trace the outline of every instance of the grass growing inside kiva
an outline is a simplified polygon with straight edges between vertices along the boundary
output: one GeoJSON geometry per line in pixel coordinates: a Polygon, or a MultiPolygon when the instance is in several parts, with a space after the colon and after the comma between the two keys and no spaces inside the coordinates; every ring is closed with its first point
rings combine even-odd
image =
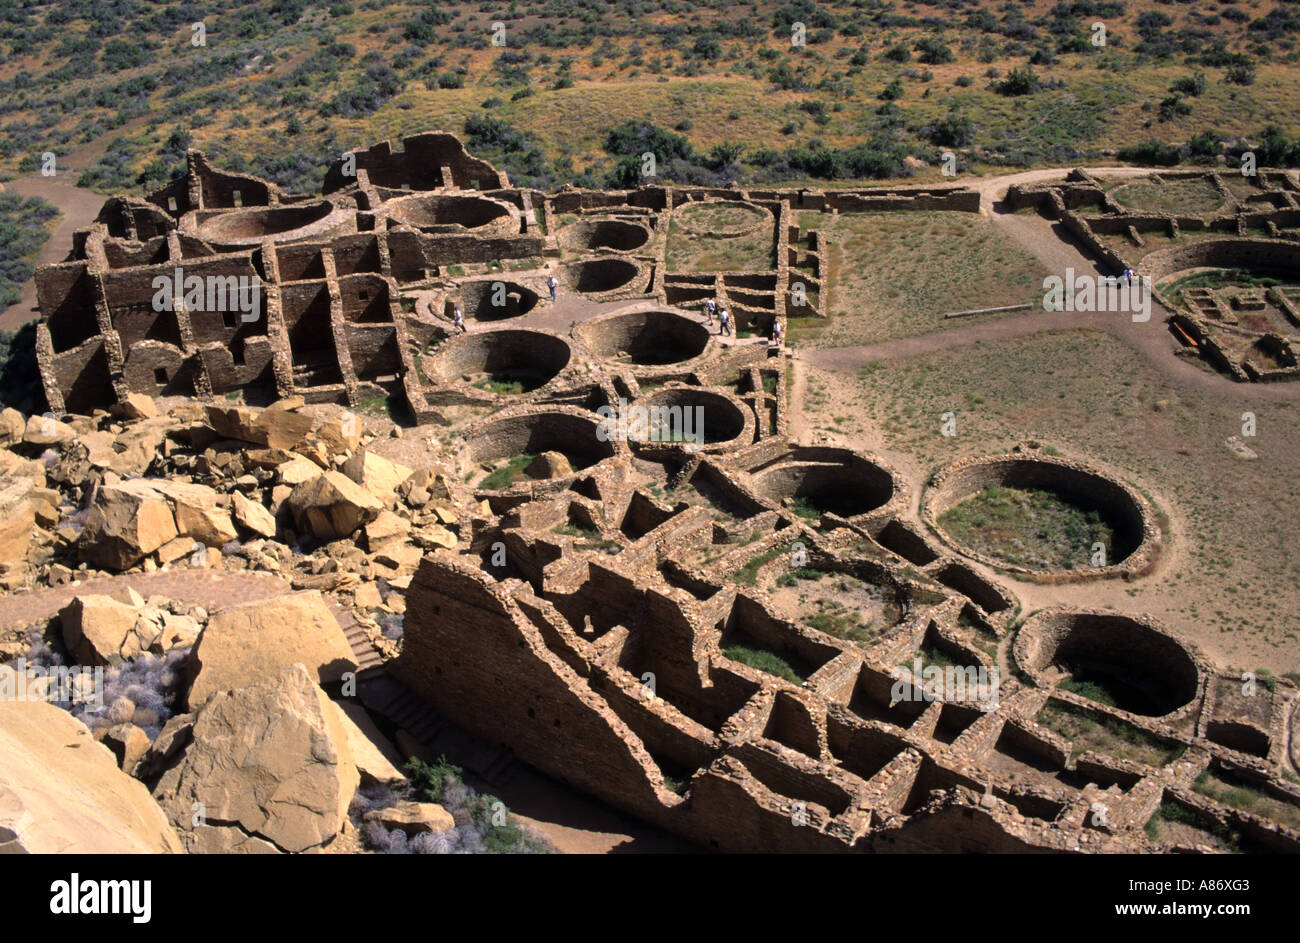
{"type": "Polygon", "coordinates": [[[991,487],[961,502],[940,516],[939,524],[958,543],[1012,564],[1038,569],[1074,569],[1090,565],[1093,545],[1098,542],[1107,548],[1112,547],[1113,533],[1096,510],[1086,510],[1049,491],[1000,487],[991,487]]]}

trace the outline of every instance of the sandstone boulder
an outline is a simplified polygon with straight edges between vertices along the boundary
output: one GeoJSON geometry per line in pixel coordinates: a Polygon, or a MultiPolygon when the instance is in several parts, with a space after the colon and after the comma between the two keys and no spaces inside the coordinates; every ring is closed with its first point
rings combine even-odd
{"type": "Polygon", "coordinates": [[[76,597],[59,612],[65,647],[79,665],[100,665],[115,664],[141,654],[157,641],[160,633],[159,625],[147,618],[140,608],[111,598],[105,595],[90,594],[76,597]]]}
{"type": "Polygon", "coordinates": [[[129,568],[178,535],[174,517],[168,502],[160,493],[141,480],[133,480],[103,486],[98,489],[78,541],[78,549],[82,560],[98,568],[117,571],[129,568]]]}
{"type": "Polygon", "coordinates": [[[276,533],[276,525],[275,518],[265,506],[236,492],[232,496],[232,508],[235,522],[246,530],[264,537],[273,538],[276,533]]]}
{"type": "Polygon", "coordinates": [[[129,775],[134,775],[139,764],[149,750],[151,745],[148,737],[144,730],[130,722],[102,729],[96,732],[96,737],[116,757],[120,769],[129,775]]]}
{"type": "Polygon", "coordinates": [[[153,792],[190,852],[269,851],[300,852],[316,849],[333,839],[345,825],[347,808],[360,781],[337,711],[303,665],[292,665],[250,686],[216,693],[198,713],[192,731],[192,740],[179,761],[162,775],[153,792]],[[206,823],[196,829],[192,823],[196,802],[203,811],[206,823]]]}
{"type": "Polygon", "coordinates": [[[54,419],[50,416],[32,415],[27,420],[22,439],[25,444],[37,446],[60,446],[69,442],[77,437],[76,431],[72,426],[54,419]]]}
{"type": "Polygon", "coordinates": [[[404,781],[405,777],[400,768],[403,761],[394,746],[382,733],[359,704],[345,700],[333,704],[341,713],[342,727],[348,739],[348,745],[363,783],[395,784],[404,781]]]}
{"type": "Polygon", "coordinates": [[[364,822],[377,824],[389,830],[398,829],[410,836],[428,832],[441,832],[455,827],[454,816],[439,804],[423,802],[403,801],[391,807],[373,810],[363,816],[364,822]]]}
{"type": "Polygon", "coordinates": [[[44,486],[46,482],[46,468],[44,462],[37,459],[27,459],[7,449],[0,449],[0,476],[30,479],[39,486],[44,486]]]}
{"type": "Polygon", "coordinates": [[[395,542],[402,542],[411,528],[410,521],[390,511],[384,510],[373,521],[365,525],[364,532],[367,547],[370,552],[376,552],[395,542]]]}
{"type": "Polygon", "coordinates": [[[158,416],[158,410],[152,398],[142,393],[130,392],[118,405],[117,410],[126,420],[131,421],[152,418],[158,416]]]}
{"type": "Polygon", "coordinates": [[[294,455],[276,468],[276,476],[280,483],[293,487],[319,477],[323,472],[322,468],[308,459],[298,455],[294,455]]]}
{"type": "Polygon", "coordinates": [[[355,672],[359,666],[343,632],[319,591],[307,591],[235,606],[212,613],[191,654],[192,679],[187,698],[191,709],[202,706],[215,692],[247,687],[296,663],[305,664],[319,683],[339,681],[344,672],[355,672]]]}
{"type": "Polygon", "coordinates": [[[242,406],[225,408],[214,405],[207,407],[207,419],[212,428],[222,437],[292,451],[312,432],[314,423],[311,418],[284,408],[273,408],[261,410],[242,406]]]}
{"type": "Polygon", "coordinates": [[[361,433],[361,423],[358,417],[352,414],[347,414],[322,421],[315,431],[315,435],[329,457],[351,454],[359,445],[361,433]]]}
{"type": "Polygon", "coordinates": [[[334,471],[328,471],[295,487],[286,503],[299,530],[309,533],[321,540],[333,540],[348,536],[377,517],[383,507],[376,498],[344,475],[334,471]]]}
{"type": "Polygon", "coordinates": [[[88,729],[69,713],[49,703],[38,701],[0,701],[0,836],[10,834],[9,850],[21,850],[31,853],[121,854],[132,853],[177,853],[182,850],[178,837],[145,786],[121,771],[112,752],[94,741],[88,729]]]}
{"type": "Polygon", "coordinates": [[[528,464],[524,470],[527,475],[535,479],[544,479],[572,474],[573,469],[567,457],[561,453],[553,451],[547,451],[539,454],[528,464]]]}
{"type": "Polygon", "coordinates": [[[21,442],[26,428],[26,420],[19,411],[11,407],[7,407],[0,411],[0,446],[8,446],[21,442]]]}
{"type": "Polygon", "coordinates": [[[148,484],[165,497],[171,505],[178,536],[187,537],[211,547],[219,547],[238,538],[238,533],[232,521],[228,497],[205,485],[161,479],[151,479],[148,484]]]}
{"type": "Polygon", "coordinates": [[[413,473],[411,468],[389,460],[360,448],[343,464],[341,470],[350,479],[361,486],[378,500],[386,504],[395,501],[400,485],[413,473]]]}
{"type": "Polygon", "coordinates": [[[122,476],[146,474],[161,452],[167,435],[173,428],[173,421],[167,417],[153,417],[135,423],[111,439],[106,449],[99,445],[98,433],[78,437],[79,442],[96,444],[90,457],[92,463],[98,467],[107,468],[122,476]]]}
{"type": "Polygon", "coordinates": [[[36,521],[37,503],[34,499],[35,486],[31,480],[20,478],[0,478],[0,562],[12,563],[25,559],[30,548],[36,521]]]}

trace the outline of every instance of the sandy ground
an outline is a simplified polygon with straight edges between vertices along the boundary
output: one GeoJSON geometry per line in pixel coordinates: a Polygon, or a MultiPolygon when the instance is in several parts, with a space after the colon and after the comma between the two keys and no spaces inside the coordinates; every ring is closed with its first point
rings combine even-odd
{"type": "MultiPolygon", "coordinates": [[[[73,235],[76,230],[86,228],[95,218],[105,199],[101,194],[77,187],[68,181],[77,179],[74,173],[66,172],[53,178],[46,178],[38,175],[16,179],[3,184],[5,190],[27,197],[42,197],[59,208],[61,216],[56,220],[51,236],[40,251],[34,263],[35,267],[62,261],[71,252],[73,235]]],[[[39,316],[35,282],[34,278],[29,280],[21,287],[21,300],[0,313],[0,329],[14,330],[39,316]]]]}

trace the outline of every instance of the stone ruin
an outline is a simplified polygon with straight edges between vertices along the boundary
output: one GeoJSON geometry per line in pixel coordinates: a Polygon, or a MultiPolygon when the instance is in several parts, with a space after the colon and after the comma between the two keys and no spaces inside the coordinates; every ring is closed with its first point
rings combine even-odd
{"type": "MultiPolygon", "coordinates": [[[[1239,681],[1145,615],[1054,608],[1023,617],[1014,593],[986,573],[1041,580],[1137,578],[1151,571],[1166,537],[1142,495],[1104,469],[1023,444],[1010,454],[955,463],[925,484],[919,522],[908,518],[917,484],[866,454],[789,440],[786,360],[760,337],[778,320],[825,316],[820,238],[791,215],[905,209],[977,212],[979,194],[950,186],[838,191],[647,187],[621,192],[523,190],[442,132],[354,153],[331,167],[321,197],[297,197],[250,176],[219,173],[192,151],[187,176],[144,200],[112,198],[65,262],[39,272],[38,360],[53,411],[140,410],[141,394],[183,393],[216,402],[183,406],[182,448],[160,450],[176,473],[216,484],[233,477],[255,500],[198,499],[173,485],[110,483],[125,502],[167,509],[173,526],[152,545],[96,561],[109,570],[178,562],[171,548],[226,539],[213,520],[262,534],[262,554],[301,588],[360,593],[350,569],[380,573],[403,593],[401,644],[378,640],[360,697],[372,711],[409,725],[412,710],[374,676],[399,683],[490,750],[472,770],[491,783],[518,761],[703,847],[725,851],[1124,852],[1206,851],[1217,833],[1250,850],[1300,851],[1300,828],[1223,803],[1193,788],[1206,771],[1233,777],[1287,808],[1300,807],[1300,788],[1279,773],[1300,760],[1287,724],[1296,686],[1282,679],[1245,698],[1239,681]],[[985,486],[1027,484],[1108,507],[1120,545],[1108,566],[1087,572],[1023,572],[954,544],[936,523],[941,511],[985,486]],[[378,395],[407,404],[416,422],[453,427],[454,441],[435,473],[370,462],[343,414],[327,422],[297,417],[313,403],[354,407],[378,395]],[[667,227],[682,208],[726,200],[749,219],[704,239],[771,231],[773,267],[764,271],[676,272],[666,265],[667,227]],[[265,289],[264,318],[245,322],[238,311],[154,310],[152,280],[180,268],[221,276],[258,274],[265,289]],[[609,412],[626,406],[701,419],[693,437],[610,433],[609,412]],[[851,601],[850,620],[812,619],[791,600],[806,588],[851,601]],[[1143,828],[1166,806],[1204,825],[1159,844],[1143,828]],[[740,337],[724,342],[695,313],[708,297],[731,309],[740,337]],[[545,280],[550,273],[586,316],[559,333],[545,280]],[[306,567],[285,528],[325,541],[332,560],[306,567]],[[1102,678],[1131,695],[1115,706],[1081,694],[1075,678],[1102,678]],[[222,407],[219,397],[236,391],[281,402],[267,411],[222,407]],[[472,329],[453,330],[457,304],[472,329]]],[[[1068,185],[1017,194],[1071,214],[1093,188],[1076,174],[1068,185]]]]}
{"type": "Polygon", "coordinates": [[[1223,199],[1220,208],[1200,214],[1161,214],[1124,206],[1096,177],[1076,168],[1063,182],[1010,187],[1005,201],[1010,209],[1033,207],[1048,218],[1060,220],[1063,229],[1114,275],[1128,269],[1152,279],[1158,300],[1171,312],[1170,329],[1188,354],[1202,357],[1237,380],[1263,382],[1300,378],[1300,192],[1300,187],[1287,173],[1263,171],[1252,177],[1209,171],[1163,171],[1146,178],[1153,184],[1202,181],[1223,199]],[[1267,287],[1192,288],[1172,298],[1169,282],[1204,269],[1235,269],[1276,277],[1280,284],[1267,287]],[[1158,237],[1170,245],[1148,245],[1158,237]]]}

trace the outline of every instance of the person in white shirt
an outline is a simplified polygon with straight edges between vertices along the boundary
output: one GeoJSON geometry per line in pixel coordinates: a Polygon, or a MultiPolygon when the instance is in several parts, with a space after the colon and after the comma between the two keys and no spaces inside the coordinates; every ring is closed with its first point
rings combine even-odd
{"type": "Polygon", "coordinates": [[[549,289],[552,302],[557,301],[557,293],[558,281],[553,274],[547,276],[546,282],[549,289]]]}
{"type": "Polygon", "coordinates": [[[724,308],[719,310],[720,333],[731,337],[731,318],[727,310],[724,308]]]}

